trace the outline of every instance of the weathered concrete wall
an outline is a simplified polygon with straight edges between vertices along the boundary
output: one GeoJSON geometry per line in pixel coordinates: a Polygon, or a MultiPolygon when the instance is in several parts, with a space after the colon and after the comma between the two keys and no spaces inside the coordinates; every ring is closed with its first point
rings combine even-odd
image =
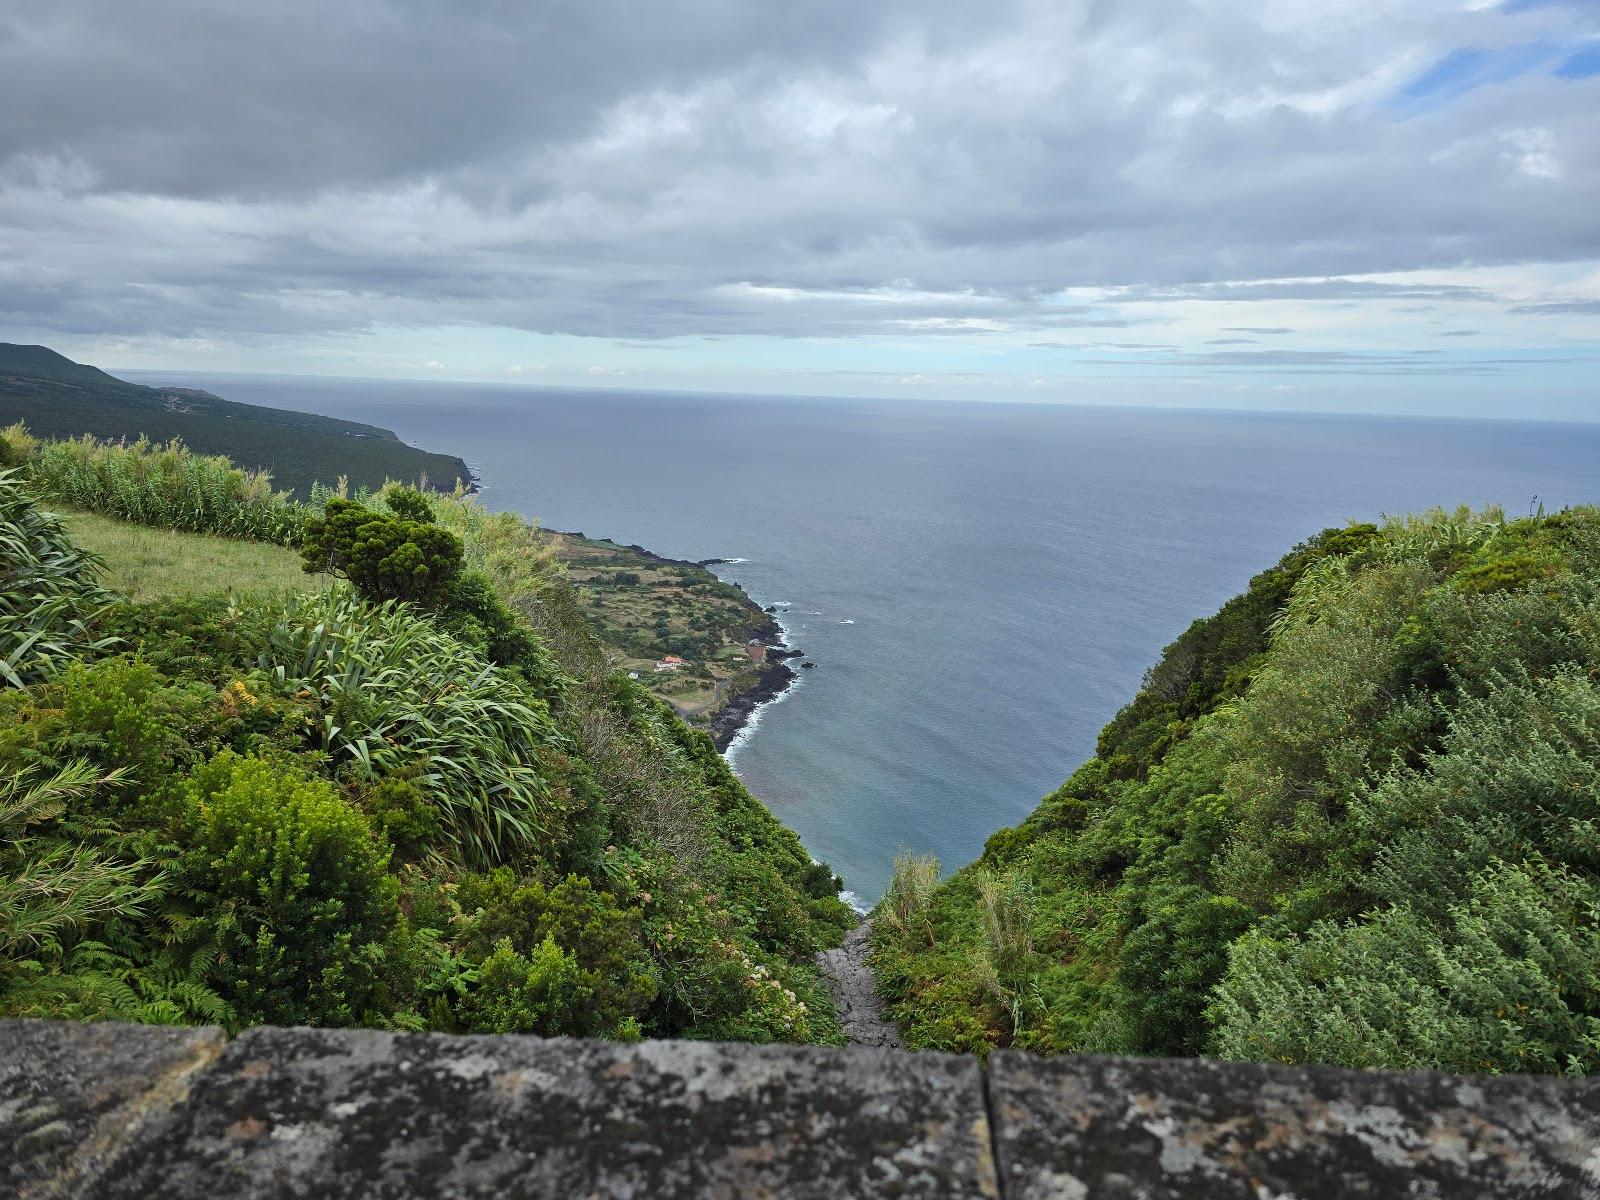
{"type": "Polygon", "coordinates": [[[234,1197],[823,1197],[834,1200],[886,1197],[1134,1198],[1189,1197],[1600,1197],[1600,1084],[1531,1077],[1480,1078],[1271,1067],[1196,1061],[995,1056],[986,1075],[971,1058],[884,1050],[649,1042],[640,1044],[259,1028],[228,1042],[219,1031],[0,1021],[0,1196],[230,1200],[234,1197]]]}

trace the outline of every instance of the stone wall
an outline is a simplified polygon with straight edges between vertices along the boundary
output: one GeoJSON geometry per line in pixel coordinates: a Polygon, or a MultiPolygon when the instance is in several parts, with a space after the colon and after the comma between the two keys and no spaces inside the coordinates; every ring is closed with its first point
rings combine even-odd
{"type": "Polygon", "coordinates": [[[973,1058],[875,1048],[764,1047],[663,1041],[629,1045],[519,1037],[459,1037],[297,1029],[253,1029],[230,1041],[217,1030],[0,1021],[0,1196],[194,1199],[277,1197],[825,1198],[918,1197],[1101,1198],[1600,1197],[1600,1084],[1539,1077],[1480,1078],[1259,1066],[1195,1060],[1051,1059],[997,1052],[985,1072],[973,1058]]]}

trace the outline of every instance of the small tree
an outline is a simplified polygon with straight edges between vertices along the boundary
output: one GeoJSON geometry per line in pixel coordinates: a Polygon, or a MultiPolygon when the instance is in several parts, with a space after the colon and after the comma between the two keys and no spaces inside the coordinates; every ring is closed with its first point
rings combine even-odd
{"type": "Polygon", "coordinates": [[[428,500],[413,488],[392,488],[384,494],[390,513],[380,513],[357,502],[335,497],[327,500],[323,516],[309,518],[304,525],[301,547],[306,572],[326,571],[348,579],[365,598],[378,602],[395,599],[427,604],[435,603],[452,588],[461,572],[463,548],[459,537],[435,524],[428,500]]]}

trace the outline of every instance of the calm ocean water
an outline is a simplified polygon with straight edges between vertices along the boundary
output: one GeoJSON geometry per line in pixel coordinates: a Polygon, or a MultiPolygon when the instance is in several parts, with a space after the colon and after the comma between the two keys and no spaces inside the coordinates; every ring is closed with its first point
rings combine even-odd
{"type": "Polygon", "coordinates": [[[486,386],[137,372],[141,381],[199,385],[228,398],[387,425],[408,441],[464,457],[482,480],[485,503],[536,517],[548,526],[638,543],[674,557],[744,559],[720,570],[763,604],[786,603],[792,639],[819,663],[730,752],[741,777],[867,903],[880,896],[897,849],[934,853],[948,870],[973,859],[994,829],[1017,822],[1091,752],[1097,731],[1130,696],[1162,647],[1196,617],[1208,614],[1296,542],[1328,525],[1442,504],[1499,502],[1520,513],[1536,492],[1551,506],[1600,500],[1600,425],[1278,415],[1024,405],[880,402],[545,390],[486,386]]]}

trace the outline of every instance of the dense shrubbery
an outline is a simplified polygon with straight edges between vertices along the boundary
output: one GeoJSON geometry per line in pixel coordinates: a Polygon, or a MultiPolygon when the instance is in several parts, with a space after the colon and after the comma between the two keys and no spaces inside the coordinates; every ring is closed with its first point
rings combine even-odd
{"type": "Polygon", "coordinates": [[[896,1012],[917,1044],[975,1050],[1008,1043],[1044,1051],[1188,1054],[1469,1070],[1591,1072],[1600,1067],[1600,511],[1583,509],[1507,522],[1496,512],[1439,514],[1320,535],[1169,646],[1138,696],[1101,734],[1097,754],[1017,828],[995,834],[981,860],[930,892],[926,867],[898,871],[877,930],[878,961],[896,1012]]]}
{"type": "Polygon", "coordinates": [[[95,629],[110,599],[95,582],[95,561],[70,543],[59,521],[34,505],[14,471],[0,469],[0,685],[22,686],[40,679],[74,657],[102,650],[108,644],[95,629]]]}
{"type": "MultiPolygon", "coordinates": [[[[92,567],[8,477],[0,474],[0,536],[26,549],[6,562],[16,579],[52,576],[64,607],[36,620],[24,655],[0,703],[0,1013],[177,1022],[363,1024],[408,1028],[829,1040],[840,1035],[810,959],[849,924],[834,878],[734,778],[710,745],[630,680],[609,675],[540,541],[513,519],[488,515],[471,502],[393,489],[357,502],[321,493],[312,505],[351,515],[351,528],[406,534],[380,558],[366,598],[344,585],[314,596],[239,594],[131,605],[95,588],[92,567]],[[424,588],[394,582],[382,563],[402,542],[454,548],[458,567],[424,588]]],[[[160,523],[160,511],[137,488],[209,476],[176,449],[71,450],[118,480],[121,510],[160,523]],[[174,462],[143,475],[126,466],[132,454],[174,462]]],[[[51,452],[33,447],[29,470],[51,452]]]]}
{"type": "Polygon", "coordinates": [[[12,427],[3,436],[10,455],[25,462],[29,484],[37,494],[49,500],[139,524],[289,545],[299,537],[303,509],[286,494],[274,491],[266,473],[242,471],[224,458],[191,454],[176,441],[160,446],[142,438],[129,444],[101,442],[87,436],[75,441],[34,442],[20,427],[12,427]]]}

